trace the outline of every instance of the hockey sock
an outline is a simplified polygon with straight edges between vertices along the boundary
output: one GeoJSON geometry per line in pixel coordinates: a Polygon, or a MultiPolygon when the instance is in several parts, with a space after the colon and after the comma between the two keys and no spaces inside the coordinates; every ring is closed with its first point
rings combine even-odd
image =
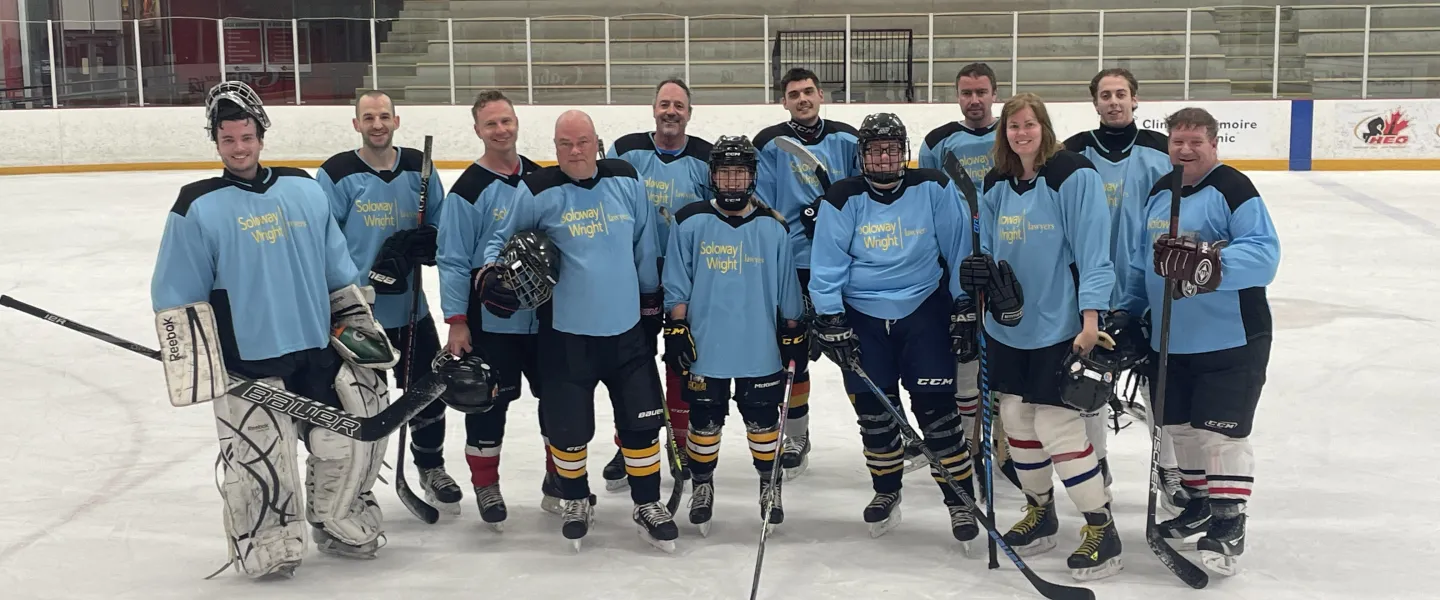
{"type": "Polygon", "coordinates": [[[1209,496],[1209,489],[1206,469],[1207,458],[1202,439],[1202,432],[1187,424],[1165,426],[1164,430],[1170,434],[1181,475],[1181,483],[1192,498],[1209,496]]]}
{"type": "Polygon", "coordinates": [[[571,500],[585,499],[589,497],[589,489],[586,465],[588,454],[586,444],[566,448],[562,448],[552,445],[550,450],[557,475],[562,499],[571,500]]]}
{"type": "Polygon", "coordinates": [[[857,414],[867,466],[871,475],[873,490],[878,493],[893,493],[901,489],[904,464],[904,450],[899,433],[899,427],[890,413],[879,402],[888,402],[890,398],[880,399],[870,392],[850,395],[857,414]]]}
{"type": "Polygon", "coordinates": [[[660,433],[658,429],[638,431],[621,431],[620,435],[626,471],[632,499],[636,505],[660,501],[660,472],[661,462],[659,437],[660,433]]]}
{"type": "Polygon", "coordinates": [[[1037,405],[1024,403],[1020,396],[1008,394],[999,394],[1000,412],[1005,422],[1009,453],[1013,461],[1022,489],[1028,496],[1037,497],[1052,488],[1052,476],[1053,468],[1050,455],[1046,452],[1035,430],[1035,412],[1037,405]]]}
{"type": "Polygon", "coordinates": [[[486,487],[498,483],[498,470],[501,449],[499,444],[493,444],[489,442],[479,442],[483,445],[466,445],[466,459],[470,469],[472,485],[476,488],[486,487]]]}
{"type": "MultiPolygon", "coordinates": [[[[943,395],[930,404],[918,394],[914,401],[918,405],[929,404],[927,408],[921,409],[917,406],[916,415],[922,430],[925,444],[938,458],[945,471],[958,482],[967,495],[974,499],[973,473],[968,443],[962,417],[948,396],[943,395]]],[[[962,505],[962,501],[948,483],[940,469],[931,463],[931,473],[944,495],[946,504],[952,506],[962,505]]]]}
{"type": "Polygon", "coordinates": [[[1034,425],[1037,435],[1053,461],[1054,469],[1062,480],[1072,501],[1081,512],[1094,512],[1102,508],[1109,501],[1101,471],[1093,446],[1087,441],[1084,421],[1079,412],[1069,408],[1044,405],[1035,406],[1034,425]]]}
{"type": "Polygon", "coordinates": [[[786,438],[802,437],[808,434],[808,401],[810,393],[809,369],[797,366],[797,371],[794,376],[787,401],[788,407],[787,421],[785,427],[785,434],[786,438]]]}
{"type": "Polygon", "coordinates": [[[687,452],[690,469],[697,481],[705,481],[709,480],[717,465],[720,440],[721,436],[721,426],[707,424],[698,428],[689,430],[687,442],[687,452]]]}
{"type": "Polygon", "coordinates": [[[554,456],[551,450],[548,438],[542,438],[542,445],[543,443],[546,459],[545,461],[546,473],[556,473],[557,471],[555,464],[553,460],[554,456]]]}
{"type": "Polygon", "coordinates": [[[669,413],[670,427],[677,445],[683,448],[688,436],[691,418],[691,408],[689,403],[684,400],[681,394],[681,390],[684,383],[678,374],[667,366],[666,370],[665,393],[666,409],[669,413]]]}
{"type": "Polygon", "coordinates": [[[779,431],[779,406],[759,404],[742,404],[738,407],[745,424],[748,443],[754,465],[759,473],[767,473],[774,469],[780,448],[779,431]]]}
{"type": "Polygon", "coordinates": [[[1203,442],[1203,449],[1206,459],[1206,478],[1208,490],[1212,503],[1244,503],[1249,499],[1254,481],[1254,461],[1253,450],[1248,438],[1233,438],[1216,432],[1205,430],[1197,430],[1203,442]]]}
{"type": "Polygon", "coordinates": [[[410,449],[413,455],[414,464],[421,469],[443,466],[443,446],[445,435],[445,415],[446,407],[443,401],[436,400],[410,421],[411,435],[410,449]]]}
{"type": "Polygon", "coordinates": [[[467,440],[466,449],[466,459],[471,475],[472,485],[477,488],[492,485],[497,482],[502,440],[508,413],[508,402],[497,402],[494,408],[483,413],[467,414],[465,418],[467,440]]]}
{"type": "Polygon", "coordinates": [[[1093,413],[1080,413],[1084,425],[1086,437],[1094,450],[1097,460],[1106,458],[1107,454],[1108,431],[1107,424],[1108,405],[1093,413]]]}

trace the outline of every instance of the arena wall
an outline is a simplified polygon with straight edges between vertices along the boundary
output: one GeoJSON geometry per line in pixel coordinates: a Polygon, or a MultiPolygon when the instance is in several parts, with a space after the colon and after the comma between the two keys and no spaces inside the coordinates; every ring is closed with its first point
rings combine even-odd
{"type": "MultiPolygon", "coordinates": [[[[1221,158],[1239,168],[1269,170],[1399,170],[1440,169],[1440,100],[1269,100],[1257,101],[1145,102],[1136,113],[1141,127],[1164,130],[1164,116],[1183,106],[1204,106],[1221,121],[1221,158]]],[[[48,109],[0,111],[0,129],[7,133],[9,151],[0,155],[0,175],[70,172],[217,169],[221,166],[204,132],[204,112],[199,107],[48,109]]],[[[345,106],[276,106],[268,109],[273,122],[263,155],[267,164],[314,168],[334,153],[359,144],[351,124],[352,108],[345,106]]],[[[434,135],[437,166],[448,169],[462,169],[483,151],[466,106],[401,106],[397,144],[419,147],[423,135],[434,135]]],[[[552,126],[559,113],[571,108],[585,110],[593,117],[602,140],[613,140],[626,133],[654,128],[648,106],[560,106],[518,105],[516,109],[522,124],[521,153],[543,164],[553,164],[552,126]]],[[[689,132],[711,140],[725,134],[753,134],[787,116],[779,105],[696,106],[689,132]]],[[[856,124],[868,113],[886,111],[897,113],[910,128],[913,157],[929,130],[959,116],[952,105],[912,104],[830,104],[823,107],[823,116],[856,124]]],[[[1096,115],[1088,103],[1049,103],[1057,134],[1063,137],[1095,127],[1096,115]]]]}

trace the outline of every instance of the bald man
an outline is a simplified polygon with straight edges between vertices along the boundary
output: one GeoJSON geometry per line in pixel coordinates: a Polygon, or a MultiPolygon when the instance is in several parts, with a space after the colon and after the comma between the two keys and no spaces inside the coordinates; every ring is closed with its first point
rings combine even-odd
{"type": "Polygon", "coordinates": [[[550,301],[538,307],[540,368],[544,389],[541,410],[560,484],[564,535],[577,551],[594,520],[586,465],[588,444],[595,434],[594,397],[597,385],[604,382],[612,405],[634,507],[632,516],[644,540],[664,551],[673,553],[679,530],[660,499],[660,430],[663,424],[663,399],[653,343],[660,327],[660,306],[656,212],[634,167],[620,159],[598,159],[599,141],[589,115],[574,110],[563,113],[556,122],[554,140],[558,164],[525,175],[513,196],[495,210],[504,215],[494,233],[485,240],[484,267],[474,274],[475,300],[503,319],[520,309],[514,291],[501,284],[499,257],[508,240],[519,231],[538,230],[546,234],[560,254],[559,278],[550,301]]]}

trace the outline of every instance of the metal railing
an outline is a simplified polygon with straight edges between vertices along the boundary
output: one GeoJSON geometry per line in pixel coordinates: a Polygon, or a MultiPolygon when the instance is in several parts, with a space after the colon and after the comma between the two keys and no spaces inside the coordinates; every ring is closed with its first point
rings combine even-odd
{"type": "MultiPolygon", "coordinates": [[[[1022,90],[1083,97],[1091,75],[1101,68],[1128,67],[1142,80],[1141,96],[1150,99],[1440,97],[1440,51],[1427,41],[1440,31],[1440,4],[1237,7],[847,15],[632,15],[612,17],[329,19],[257,20],[174,17],[118,21],[0,21],[0,33],[19,36],[19,44],[0,43],[0,49],[20,47],[21,78],[12,69],[0,88],[0,108],[117,105],[191,105],[200,103],[205,89],[219,80],[241,78],[259,86],[266,101],[287,104],[349,104],[357,89],[377,88],[403,95],[410,103],[463,104],[479,89],[498,88],[529,104],[647,102],[652,84],[667,76],[685,77],[705,102],[773,102],[777,97],[771,65],[777,35],[792,30],[837,30],[845,33],[844,84],[866,55],[852,52],[851,20],[871,28],[912,30],[915,101],[948,102],[955,96],[950,74],[968,62],[987,62],[996,70],[1003,96],[1022,90]]],[[[906,101],[873,94],[846,92],[839,101],[906,101]]]]}

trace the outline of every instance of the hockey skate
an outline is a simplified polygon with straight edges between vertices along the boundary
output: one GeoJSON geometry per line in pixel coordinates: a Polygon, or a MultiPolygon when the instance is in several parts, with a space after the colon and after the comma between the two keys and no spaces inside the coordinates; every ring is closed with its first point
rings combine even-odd
{"type": "Polygon", "coordinates": [[[1212,516],[1208,497],[1191,498],[1186,504],[1183,511],[1176,517],[1157,524],[1157,528],[1162,538],[1181,540],[1181,548],[1186,549],[1193,544],[1194,539],[1187,543],[1185,540],[1206,532],[1211,526],[1212,516]]]}
{"type": "Polygon", "coordinates": [[[438,510],[443,513],[457,516],[461,514],[461,503],[463,496],[461,489],[453,479],[445,470],[443,466],[420,469],[420,486],[424,491],[427,501],[438,510]]]}
{"type": "Polygon", "coordinates": [[[707,477],[703,480],[697,476],[693,481],[692,497],[690,504],[689,519],[692,524],[696,525],[702,537],[708,537],[711,525],[711,520],[713,516],[714,492],[713,480],[707,477]]]}
{"type": "Polygon", "coordinates": [[[1239,559],[1244,551],[1244,542],[1246,527],[1246,517],[1240,505],[1226,503],[1212,505],[1212,520],[1207,534],[1196,542],[1196,547],[1206,568],[1223,576],[1232,576],[1239,572],[1239,559]]]}
{"type": "Polygon", "coordinates": [[[876,493],[871,501],[864,510],[864,518],[869,527],[869,531],[872,538],[879,538],[901,523],[901,516],[900,505],[902,493],[898,490],[892,493],[876,493]]]}
{"type": "Polygon", "coordinates": [[[971,553],[976,550],[974,542],[978,535],[979,530],[974,515],[966,505],[948,505],[952,530],[952,534],[957,541],[961,542],[963,552],[967,557],[974,558],[979,555],[971,553]]]}
{"type": "Polygon", "coordinates": [[[765,520],[767,505],[774,504],[769,510],[769,517],[765,526],[768,531],[773,531],[775,527],[783,522],[785,517],[782,498],[783,477],[775,479],[775,484],[772,489],[770,472],[761,472],[759,486],[759,501],[762,520],[765,520]]]}
{"type": "Polygon", "coordinates": [[[1058,519],[1055,513],[1053,495],[1046,493],[1047,499],[1043,505],[1027,494],[1026,516],[1018,522],[1003,536],[1003,540],[1020,556],[1033,556],[1049,551],[1057,545],[1054,537],[1058,534],[1058,519]]]}
{"type": "Polygon", "coordinates": [[[632,518],[639,528],[639,536],[649,544],[667,553],[673,553],[675,549],[675,541],[679,535],[678,529],[671,515],[659,501],[636,505],[632,514],[632,518]]]}
{"type": "Polygon", "coordinates": [[[508,512],[498,482],[487,486],[479,487],[474,489],[479,510],[482,520],[495,532],[503,532],[504,522],[507,518],[508,512]]]}
{"type": "Polygon", "coordinates": [[[1082,540],[1081,545],[1067,560],[1067,566],[1071,569],[1073,578],[1078,581],[1092,581],[1115,575],[1124,568],[1119,556],[1121,551],[1121,542],[1108,509],[1103,509],[1099,511],[1084,513],[1087,523],[1081,530],[1082,540]]]}
{"type": "Polygon", "coordinates": [[[1156,465],[1161,484],[1160,504],[1170,513],[1178,516],[1188,503],[1190,496],[1181,483],[1181,473],[1177,467],[1163,467],[1156,465]]]}
{"type": "Polygon", "coordinates": [[[611,461],[606,464],[602,471],[602,476],[605,481],[605,487],[608,492],[617,492],[625,489],[629,486],[627,475],[625,468],[625,462],[622,450],[617,448],[616,454],[611,461]]]}
{"type": "Polygon", "coordinates": [[[587,534],[594,521],[594,511],[592,505],[586,500],[562,500],[562,534],[571,544],[572,550],[578,553],[581,547],[582,541],[587,534]]]}
{"type": "MultiPolygon", "coordinates": [[[[541,507],[544,512],[563,517],[564,509],[558,482],[558,473],[547,473],[543,480],[541,489],[542,493],[541,507]]],[[[589,503],[592,507],[597,504],[597,496],[592,493],[589,497],[589,503]]]]}
{"type": "Polygon", "coordinates": [[[792,480],[803,474],[808,467],[808,457],[811,447],[809,440],[808,432],[795,436],[787,437],[783,444],[780,463],[783,470],[782,474],[786,480],[792,480]]]}

